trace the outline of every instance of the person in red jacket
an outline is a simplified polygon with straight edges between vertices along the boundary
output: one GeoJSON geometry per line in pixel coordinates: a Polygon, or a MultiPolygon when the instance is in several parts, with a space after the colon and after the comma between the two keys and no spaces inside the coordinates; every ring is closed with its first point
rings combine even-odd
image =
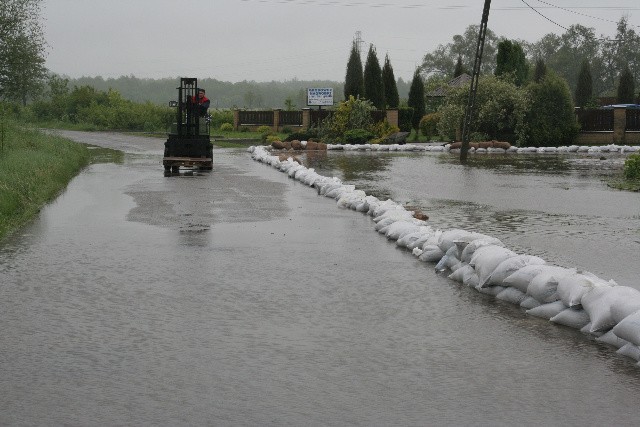
{"type": "Polygon", "coordinates": [[[197,104],[198,104],[199,110],[199,116],[201,117],[205,117],[207,113],[207,111],[210,105],[210,101],[205,95],[205,89],[199,87],[197,97],[194,97],[193,102],[197,104]]]}

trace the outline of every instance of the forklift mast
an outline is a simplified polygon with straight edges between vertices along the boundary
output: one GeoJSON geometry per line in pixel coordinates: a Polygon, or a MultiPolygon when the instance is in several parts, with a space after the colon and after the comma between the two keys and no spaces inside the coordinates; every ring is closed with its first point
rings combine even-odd
{"type": "Polygon", "coordinates": [[[204,134],[204,129],[201,129],[200,122],[200,108],[197,101],[198,93],[198,89],[197,78],[180,78],[180,87],[178,89],[179,95],[177,113],[177,135],[183,137],[196,137],[202,135],[208,135],[208,132],[204,134]]]}

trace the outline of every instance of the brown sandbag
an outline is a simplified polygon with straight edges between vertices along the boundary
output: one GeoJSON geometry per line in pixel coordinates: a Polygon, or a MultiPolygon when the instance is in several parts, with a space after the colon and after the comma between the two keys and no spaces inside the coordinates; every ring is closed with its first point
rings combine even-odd
{"type": "Polygon", "coordinates": [[[488,149],[493,147],[493,141],[480,141],[482,142],[478,142],[478,148],[488,149]]]}
{"type": "Polygon", "coordinates": [[[503,141],[493,141],[493,147],[496,148],[508,149],[512,146],[511,145],[509,142],[503,141]]]}
{"type": "Polygon", "coordinates": [[[297,140],[293,140],[292,142],[291,140],[291,148],[294,150],[302,150],[303,148],[301,141],[297,140]]]}
{"type": "Polygon", "coordinates": [[[310,140],[307,142],[306,149],[307,150],[317,150],[318,148],[318,143],[314,141],[310,140]]]}
{"type": "Polygon", "coordinates": [[[273,148],[278,149],[284,149],[286,148],[285,144],[281,141],[277,140],[278,141],[273,141],[271,145],[272,145],[273,148]]]}
{"type": "Polygon", "coordinates": [[[450,144],[450,149],[456,149],[461,148],[462,144],[462,142],[461,141],[457,141],[450,144]]]}
{"type": "Polygon", "coordinates": [[[318,143],[317,144],[317,150],[327,151],[327,144],[325,143],[320,142],[318,143]]]}

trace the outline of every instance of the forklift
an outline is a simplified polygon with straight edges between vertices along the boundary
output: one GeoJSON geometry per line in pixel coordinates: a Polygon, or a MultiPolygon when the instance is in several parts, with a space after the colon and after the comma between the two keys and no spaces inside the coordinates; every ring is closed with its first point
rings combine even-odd
{"type": "Polygon", "coordinates": [[[179,175],[180,166],[201,170],[213,170],[212,145],[210,139],[210,116],[198,103],[198,86],[196,78],[181,78],[178,89],[178,101],[171,101],[169,105],[176,108],[176,122],[172,125],[165,145],[163,162],[165,176],[179,175]]]}

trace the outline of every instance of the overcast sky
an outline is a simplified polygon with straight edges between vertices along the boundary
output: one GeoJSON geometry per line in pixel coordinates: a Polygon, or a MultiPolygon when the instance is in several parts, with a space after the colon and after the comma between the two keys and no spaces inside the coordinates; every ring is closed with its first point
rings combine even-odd
{"type": "MultiPolygon", "coordinates": [[[[363,41],[363,61],[370,43],[375,46],[381,66],[388,53],[396,76],[409,80],[424,54],[451,41],[454,35],[463,33],[467,26],[480,23],[484,0],[345,0],[44,0],[42,14],[48,49],[47,66],[51,71],[72,77],[89,76],[118,77],[122,75],[150,78],[189,76],[235,82],[245,80],[265,81],[298,79],[343,81],[352,40],[359,30],[363,41]]],[[[597,34],[615,35],[617,21],[625,14],[640,33],[640,2],[636,0],[551,0],[547,1],[525,0],[535,11],[521,0],[492,0],[488,27],[499,36],[534,41],[551,32],[562,34],[564,28],[576,23],[595,28],[597,34]]]]}

